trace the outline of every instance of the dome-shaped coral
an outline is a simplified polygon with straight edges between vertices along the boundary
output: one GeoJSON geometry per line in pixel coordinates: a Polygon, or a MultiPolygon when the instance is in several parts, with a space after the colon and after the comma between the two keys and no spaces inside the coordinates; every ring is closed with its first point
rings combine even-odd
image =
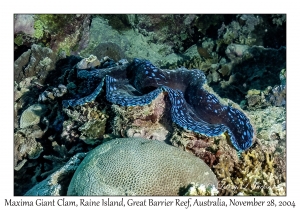
{"type": "Polygon", "coordinates": [[[182,151],[175,147],[171,146],[159,141],[139,138],[125,138],[112,140],[99,146],[87,155],[76,171],[72,179],[68,189],[68,195],[180,195],[185,188],[192,182],[197,182],[207,186],[217,186],[218,183],[216,177],[208,166],[200,159],[187,152],[182,151]]]}

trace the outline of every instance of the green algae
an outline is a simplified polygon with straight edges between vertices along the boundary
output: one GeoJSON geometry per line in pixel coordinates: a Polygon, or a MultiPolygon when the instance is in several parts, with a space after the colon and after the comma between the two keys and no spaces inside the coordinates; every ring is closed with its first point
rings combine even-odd
{"type": "Polygon", "coordinates": [[[14,40],[14,43],[19,46],[21,46],[22,45],[24,40],[23,39],[23,35],[22,34],[18,34],[14,40]]]}
{"type": "Polygon", "coordinates": [[[33,37],[39,40],[44,41],[46,40],[40,40],[44,37],[55,36],[56,41],[57,45],[57,52],[65,51],[66,55],[71,55],[72,48],[76,47],[80,33],[79,31],[71,32],[76,28],[73,23],[75,22],[76,15],[64,14],[59,15],[57,14],[38,14],[33,17],[35,18],[34,27],[35,31],[33,37]]]}
{"type": "Polygon", "coordinates": [[[64,14],[58,15],[60,14],[37,14],[39,15],[35,15],[35,20],[34,27],[38,27],[36,28],[41,29],[47,30],[50,32],[57,32],[72,22],[76,15],[64,14]]]}
{"type": "Polygon", "coordinates": [[[34,30],[35,28],[34,35],[33,34],[34,38],[39,39],[41,39],[43,37],[44,33],[44,25],[42,21],[40,20],[36,20],[34,23],[34,30]]]}

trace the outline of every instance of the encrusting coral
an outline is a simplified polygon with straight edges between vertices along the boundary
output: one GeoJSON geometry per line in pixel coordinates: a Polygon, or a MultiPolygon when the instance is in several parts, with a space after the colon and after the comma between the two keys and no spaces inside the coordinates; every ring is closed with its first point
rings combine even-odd
{"type": "Polygon", "coordinates": [[[161,93],[157,98],[153,100],[150,104],[143,107],[137,106],[129,107],[125,107],[117,105],[113,105],[112,108],[113,116],[114,116],[112,124],[113,134],[117,136],[128,137],[138,137],[150,139],[154,139],[162,141],[166,140],[173,129],[170,125],[171,122],[167,122],[170,116],[169,103],[165,99],[165,94],[161,93]]]}

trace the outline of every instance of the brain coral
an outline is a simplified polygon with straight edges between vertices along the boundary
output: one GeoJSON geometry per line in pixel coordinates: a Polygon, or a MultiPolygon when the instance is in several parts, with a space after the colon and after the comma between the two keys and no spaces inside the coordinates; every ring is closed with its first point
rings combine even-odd
{"type": "Polygon", "coordinates": [[[89,153],[79,166],[74,175],[69,186],[67,194],[70,195],[180,195],[183,189],[187,187],[192,182],[197,182],[207,186],[217,186],[218,183],[216,177],[208,166],[200,159],[192,155],[177,148],[155,140],[151,140],[140,138],[123,138],[121,139],[115,139],[102,144],[89,153]]]}

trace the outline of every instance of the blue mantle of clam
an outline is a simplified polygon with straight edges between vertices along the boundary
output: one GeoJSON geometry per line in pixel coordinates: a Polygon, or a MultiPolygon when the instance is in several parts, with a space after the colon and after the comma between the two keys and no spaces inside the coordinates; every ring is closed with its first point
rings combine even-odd
{"type": "Polygon", "coordinates": [[[167,92],[169,98],[171,103],[171,111],[172,121],[182,128],[210,137],[218,136],[224,133],[228,134],[233,146],[239,151],[243,151],[247,149],[252,145],[254,133],[250,122],[243,112],[230,106],[226,106],[221,104],[215,95],[211,94],[203,88],[203,84],[207,82],[204,73],[200,70],[196,69],[190,70],[182,67],[175,70],[168,70],[156,68],[149,60],[135,59],[130,64],[125,60],[119,61],[119,65],[102,69],[78,70],[77,75],[78,78],[85,79],[92,81],[96,79],[100,80],[100,84],[96,88],[90,95],[78,99],[64,100],[62,105],[65,107],[80,105],[95,100],[105,84],[106,93],[106,97],[109,102],[123,106],[143,106],[149,104],[162,92],[167,92]]]}

